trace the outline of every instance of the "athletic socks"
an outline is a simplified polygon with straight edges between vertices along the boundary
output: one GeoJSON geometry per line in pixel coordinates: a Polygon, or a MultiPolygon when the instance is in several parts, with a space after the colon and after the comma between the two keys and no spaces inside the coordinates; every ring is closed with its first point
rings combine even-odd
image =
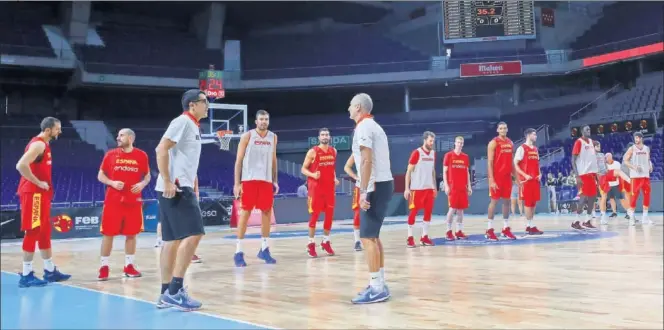
{"type": "Polygon", "coordinates": [[[408,237],[412,237],[413,235],[413,225],[408,225],[408,237]]]}
{"type": "Polygon", "coordinates": [[[26,262],[24,260],[23,265],[23,276],[27,276],[29,273],[33,271],[33,265],[32,261],[26,262]]]}
{"type": "Polygon", "coordinates": [[[55,270],[55,266],[51,258],[47,259],[45,259],[43,260],[44,264],[44,269],[50,272],[52,272],[55,270]]]}
{"type": "Polygon", "coordinates": [[[330,241],[329,236],[325,235],[327,236],[323,236],[323,243],[328,242],[330,241]]]}
{"type": "Polygon", "coordinates": [[[383,283],[381,278],[380,271],[378,272],[374,272],[370,273],[370,285],[374,290],[378,291],[382,291],[383,287],[383,283]]]}
{"type": "Polygon", "coordinates": [[[262,237],[261,244],[261,251],[263,251],[269,248],[268,241],[269,237],[262,237]]]}
{"type": "Polygon", "coordinates": [[[503,229],[508,228],[509,226],[509,218],[505,219],[504,220],[504,225],[503,229]]]}
{"type": "Polygon", "coordinates": [[[315,243],[315,237],[310,237],[308,242],[311,243],[315,243]]]}
{"type": "Polygon", "coordinates": [[[645,220],[648,216],[648,210],[645,210],[644,208],[642,218],[645,220]]]}
{"type": "Polygon", "coordinates": [[[102,267],[110,265],[109,264],[109,257],[107,257],[101,256],[100,259],[101,265],[102,267]]]}
{"type": "Polygon", "coordinates": [[[533,226],[532,221],[533,220],[528,220],[527,225],[527,227],[532,227],[533,226]]]}
{"type": "Polygon", "coordinates": [[[380,268],[379,272],[381,281],[383,284],[384,286],[385,282],[385,275],[384,268],[380,268]]]}
{"type": "Polygon", "coordinates": [[[236,244],[236,253],[238,253],[242,252],[242,239],[237,239],[236,244]]]}
{"type": "Polygon", "coordinates": [[[463,229],[463,223],[461,222],[457,222],[457,231],[462,231],[463,229]]]}
{"type": "Polygon", "coordinates": [[[487,229],[492,229],[493,227],[493,219],[489,219],[487,223],[488,224],[487,229]]]}
{"type": "Polygon", "coordinates": [[[452,229],[452,221],[448,221],[447,224],[447,231],[453,230],[452,229]]]}
{"type": "Polygon", "coordinates": [[[134,255],[126,255],[125,258],[125,267],[133,264],[134,262],[134,255]]]}
{"type": "Polygon", "coordinates": [[[429,221],[423,221],[422,226],[422,236],[427,236],[428,234],[428,229],[430,224],[429,221]]]}
{"type": "Polygon", "coordinates": [[[359,229],[355,229],[354,232],[354,238],[356,242],[359,242],[360,240],[360,233],[359,229]]]}
{"type": "Polygon", "coordinates": [[[169,294],[170,295],[172,296],[178,293],[183,286],[183,278],[173,277],[170,283],[168,288],[169,294]]]}
{"type": "Polygon", "coordinates": [[[169,289],[170,283],[162,283],[161,286],[161,294],[167,293],[165,292],[169,289]]]}

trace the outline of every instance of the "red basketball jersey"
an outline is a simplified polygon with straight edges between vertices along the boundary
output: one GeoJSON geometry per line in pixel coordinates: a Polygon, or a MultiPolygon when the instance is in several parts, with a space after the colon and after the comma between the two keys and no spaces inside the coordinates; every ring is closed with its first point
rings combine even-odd
{"type": "Polygon", "coordinates": [[[470,164],[468,155],[462,152],[457,155],[453,150],[445,154],[442,165],[448,167],[447,174],[445,179],[451,190],[467,189],[469,184],[468,179],[468,171],[470,164]]]}
{"type": "Polygon", "coordinates": [[[52,183],[52,158],[50,146],[45,140],[40,137],[33,137],[26,146],[25,151],[26,153],[32,143],[39,142],[43,142],[45,146],[44,152],[33,162],[29,166],[31,171],[35,177],[41,181],[48,183],[49,187],[48,191],[40,188],[36,185],[25,178],[21,176],[19,183],[17,192],[20,194],[23,193],[47,193],[52,194],[54,190],[52,183]]]}
{"type": "MultiPolygon", "coordinates": [[[[539,166],[539,157],[538,150],[536,146],[529,146],[524,143],[521,147],[523,148],[524,154],[522,159],[518,163],[519,168],[524,172],[533,178],[535,178],[539,175],[540,171],[539,166]]],[[[519,181],[525,181],[525,178],[519,175],[519,181]]]]}
{"type": "Polygon", "coordinates": [[[334,189],[335,185],[335,168],[337,152],[336,149],[330,146],[325,150],[319,146],[312,147],[315,153],[315,157],[308,169],[311,173],[320,172],[320,176],[318,180],[309,177],[307,180],[309,190],[320,189],[334,189]]]}
{"type": "Polygon", "coordinates": [[[508,138],[503,138],[497,137],[492,140],[495,141],[496,147],[494,151],[493,168],[493,177],[503,177],[508,176],[512,173],[513,169],[513,158],[512,160],[513,152],[513,145],[512,141],[508,138]]]}
{"type": "Polygon", "coordinates": [[[123,190],[119,191],[111,187],[107,187],[106,192],[105,202],[141,203],[141,193],[135,194],[131,192],[131,187],[143,180],[149,172],[149,163],[147,154],[143,151],[137,148],[133,148],[132,152],[125,152],[120,148],[116,148],[108,151],[105,155],[102,162],[101,169],[110,180],[123,182],[124,186],[123,190]]]}

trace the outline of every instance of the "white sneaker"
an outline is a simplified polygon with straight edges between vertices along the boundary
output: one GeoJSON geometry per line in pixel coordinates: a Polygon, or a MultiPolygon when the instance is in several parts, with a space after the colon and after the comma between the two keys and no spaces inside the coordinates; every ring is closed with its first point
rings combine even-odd
{"type": "Polygon", "coordinates": [[[154,247],[157,248],[161,247],[163,245],[163,241],[161,239],[157,239],[156,243],[155,243],[154,247]]]}

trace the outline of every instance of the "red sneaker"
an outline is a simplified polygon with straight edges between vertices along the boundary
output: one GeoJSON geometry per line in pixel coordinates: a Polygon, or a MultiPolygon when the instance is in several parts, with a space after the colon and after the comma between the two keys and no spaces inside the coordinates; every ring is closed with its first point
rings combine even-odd
{"type": "Polygon", "coordinates": [[[100,281],[104,281],[108,280],[110,271],[109,266],[101,266],[99,270],[98,280],[100,281]]]}
{"type": "Polygon", "coordinates": [[[331,242],[329,241],[325,242],[322,242],[321,244],[321,248],[325,251],[328,256],[334,256],[335,254],[335,253],[331,246],[331,242]]]}
{"type": "Polygon", "coordinates": [[[581,225],[579,221],[574,221],[576,222],[573,222],[571,226],[573,229],[583,231],[584,229],[581,225]]]}
{"type": "Polygon", "coordinates": [[[540,235],[544,233],[535,226],[532,227],[527,227],[526,229],[526,233],[529,235],[540,235]]]}
{"type": "Polygon", "coordinates": [[[198,256],[195,253],[192,257],[191,263],[202,263],[202,259],[198,256]]]}
{"type": "Polygon", "coordinates": [[[446,234],[445,238],[450,241],[452,241],[456,240],[456,238],[453,233],[452,230],[448,230],[446,233],[446,234]]]}
{"type": "Polygon", "coordinates": [[[510,227],[507,227],[503,229],[501,233],[503,237],[505,237],[512,240],[515,240],[516,238],[512,233],[510,227]]]}
{"type": "Polygon", "coordinates": [[[308,243],[307,248],[307,250],[309,257],[313,258],[317,258],[318,256],[316,250],[316,248],[315,243],[311,242],[312,243],[308,243]]]}
{"type": "Polygon", "coordinates": [[[485,234],[485,238],[489,240],[498,241],[498,237],[495,234],[495,232],[493,228],[489,229],[488,229],[485,234]]]}
{"type": "Polygon", "coordinates": [[[126,277],[133,278],[141,277],[142,275],[134,266],[133,264],[130,264],[124,267],[124,274],[126,277]]]}
{"type": "Polygon", "coordinates": [[[590,229],[596,229],[596,227],[592,225],[591,221],[590,220],[583,223],[582,224],[583,227],[590,229]]]}
{"type": "Polygon", "coordinates": [[[411,248],[415,248],[416,246],[414,240],[415,239],[411,236],[410,235],[407,239],[407,247],[411,248]]]}
{"type": "Polygon", "coordinates": [[[420,242],[422,246],[433,246],[435,245],[429,237],[430,236],[426,235],[422,237],[421,236],[420,242]]]}
{"type": "Polygon", "coordinates": [[[468,239],[468,237],[460,230],[458,231],[457,231],[455,235],[457,239],[468,239]]]}

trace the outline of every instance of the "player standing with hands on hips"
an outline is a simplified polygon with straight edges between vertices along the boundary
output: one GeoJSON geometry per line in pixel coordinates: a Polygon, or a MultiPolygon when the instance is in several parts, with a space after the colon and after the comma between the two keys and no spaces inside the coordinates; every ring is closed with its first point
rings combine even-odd
{"type": "Polygon", "coordinates": [[[387,136],[382,128],[372,117],[373,102],[369,95],[362,93],[354,96],[351,101],[348,110],[351,118],[356,124],[352,144],[352,154],[359,169],[360,189],[359,203],[361,208],[360,235],[366,254],[370,277],[370,285],[351,300],[355,304],[366,304],[384,301],[390,298],[390,292],[385,284],[384,261],[384,250],[379,235],[394,188],[393,178],[390,166],[390,156],[387,136]]]}

